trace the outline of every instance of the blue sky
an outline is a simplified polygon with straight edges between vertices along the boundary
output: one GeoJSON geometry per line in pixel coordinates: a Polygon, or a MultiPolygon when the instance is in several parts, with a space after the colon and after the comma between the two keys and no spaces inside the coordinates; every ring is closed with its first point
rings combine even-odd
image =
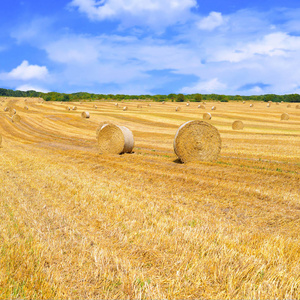
{"type": "Polygon", "coordinates": [[[12,89],[62,92],[69,93],[84,91],[93,93],[134,94],[205,93],[252,95],[274,93],[279,94],[300,93],[300,0],[260,0],[250,1],[239,0],[133,0],[11,0],[0,2],[1,21],[0,26],[0,87],[12,89]]]}

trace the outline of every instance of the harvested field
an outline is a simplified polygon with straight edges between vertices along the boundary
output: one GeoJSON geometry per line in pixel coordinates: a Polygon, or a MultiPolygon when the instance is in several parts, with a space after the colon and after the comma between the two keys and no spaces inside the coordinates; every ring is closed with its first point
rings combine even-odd
{"type": "Polygon", "coordinates": [[[0,299],[18,299],[196,299],[300,299],[300,151],[300,111],[294,103],[287,109],[287,104],[266,106],[266,103],[255,103],[251,109],[241,102],[216,103],[207,101],[206,108],[198,109],[199,102],[187,106],[182,104],[180,113],[176,112],[177,103],[142,103],[143,109],[137,108],[138,102],[126,102],[127,112],[123,112],[124,104],[116,106],[111,102],[69,102],[70,107],[77,106],[77,111],[67,110],[64,105],[27,98],[28,111],[24,109],[24,98],[7,98],[2,106],[14,108],[20,116],[20,122],[12,122],[9,114],[2,109],[0,113],[0,135],[2,139],[0,151],[0,299]],[[181,164],[173,149],[173,139],[180,125],[191,120],[203,121],[203,113],[209,112],[217,104],[218,108],[207,122],[218,129],[223,144],[218,160],[212,162],[193,162],[181,164]],[[96,131],[102,121],[129,127],[133,133],[135,145],[131,154],[99,154],[96,131]],[[246,125],[243,130],[232,130],[232,122],[240,119],[246,125]],[[289,119],[283,122],[279,116],[288,112],[289,119]],[[91,118],[82,118],[81,113],[88,111],[91,118]]]}

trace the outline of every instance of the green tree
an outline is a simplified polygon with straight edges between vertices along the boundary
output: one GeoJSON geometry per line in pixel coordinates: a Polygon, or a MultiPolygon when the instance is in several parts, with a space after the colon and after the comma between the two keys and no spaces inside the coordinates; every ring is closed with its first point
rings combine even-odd
{"type": "Polygon", "coordinates": [[[178,94],[176,98],[176,101],[179,102],[184,102],[185,98],[186,97],[182,94],[178,94]]]}
{"type": "Polygon", "coordinates": [[[196,94],[195,97],[195,101],[197,102],[201,102],[202,100],[202,95],[200,94],[196,94]]]}

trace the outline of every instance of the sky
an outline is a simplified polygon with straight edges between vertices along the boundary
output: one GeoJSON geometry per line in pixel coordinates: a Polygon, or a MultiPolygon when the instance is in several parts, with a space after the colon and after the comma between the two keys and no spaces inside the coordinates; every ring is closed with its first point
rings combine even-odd
{"type": "Polygon", "coordinates": [[[63,93],[85,92],[103,94],[129,94],[133,95],[183,93],[242,95],[285,94],[300,93],[300,0],[294,0],[109,0],[5,0],[0,2],[0,88],[19,90],[53,91],[63,93]]]}

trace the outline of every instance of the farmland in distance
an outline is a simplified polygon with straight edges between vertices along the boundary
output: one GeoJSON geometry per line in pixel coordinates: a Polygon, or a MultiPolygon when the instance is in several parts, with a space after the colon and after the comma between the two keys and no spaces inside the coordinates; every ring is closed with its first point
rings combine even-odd
{"type": "Polygon", "coordinates": [[[2,139],[0,156],[0,298],[51,299],[87,298],[100,299],[262,299],[279,298],[300,299],[300,109],[296,109],[296,104],[281,103],[277,105],[258,102],[207,102],[204,109],[198,107],[199,103],[144,102],[100,102],[45,102],[32,98],[4,98],[0,99],[0,132],[2,139]],[[222,141],[222,151],[217,161],[181,164],[173,150],[173,140],[179,126],[188,120],[202,120],[203,112],[211,112],[212,119],[207,121],[219,130],[222,141]],[[107,120],[127,127],[133,132],[135,140],[134,153],[121,155],[100,155],[97,147],[96,132],[99,123],[107,120]],[[22,120],[13,123],[5,107],[14,108],[22,120]],[[244,130],[233,130],[231,126],[236,119],[244,122],[244,130]],[[90,112],[90,119],[80,118],[83,111],[90,112]],[[289,120],[280,120],[281,113],[289,113],[289,120]],[[181,111],[175,110],[180,105],[181,111]]]}

